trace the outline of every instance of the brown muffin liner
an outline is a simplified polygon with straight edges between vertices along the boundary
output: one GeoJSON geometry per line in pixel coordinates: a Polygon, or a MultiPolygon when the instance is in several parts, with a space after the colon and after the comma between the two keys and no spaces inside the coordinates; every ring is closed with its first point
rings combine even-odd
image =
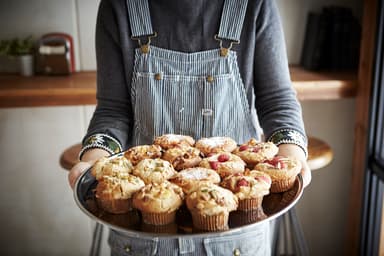
{"type": "Polygon", "coordinates": [[[178,229],[178,227],[176,223],[172,223],[164,225],[158,225],[148,224],[143,222],[141,225],[141,230],[145,232],[155,233],[170,234],[176,234],[178,229]]]}
{"type": "Polygon", "coordinates": [[[256,198],[252,198],[240,200],[238,202],[238,206],[237,210],[243,211],[247,211],[259,208],[260,207],[261,207],[263,199],[263,196],[256,198]]]}
{"type": "Polygon", "coordinates": [[[98,206],[103,210],[109,213],[116,214],[123,214],[128,212],[132,210],[132,202],[131,198],[125,199],[108,199],[100,198],[96,197],[96,201],[98,206]]]}
{"type": "Polygon", "coordinates": [[[141,211],[142,217],[142,219],[144,223],[155,225],[164,225],[169,224],[175,221],[176,211],[172,212],[160,213],[150,213],[141,211]]]}
{"type": "Polygon", "coordinates": [[[229,224],[232,228],[255,223],[264,219],[268,217],[264,212],[262,207],[260,207],[247,211],[235,211],[230,213],[229,220],[229,224]]]}
{"type": "Polygon", "coordinates": [[[273,193],[277,193],[284,192],[289,190],[294,186],[296,178],[296,176],[293,176],[286,179],[277,180],[273,180],[270,190],[273,193]]]}
{"type": "Polygon", "coordinates": [[[199,230],[212,231],[218,231],[225,230],[229,229],[228,224],[229,213],[225,214],[224,213],[216,215],[211,216],[207,215],[203,215],[196,213],[192,213],[192,218],[194,227],[199,230]]]}

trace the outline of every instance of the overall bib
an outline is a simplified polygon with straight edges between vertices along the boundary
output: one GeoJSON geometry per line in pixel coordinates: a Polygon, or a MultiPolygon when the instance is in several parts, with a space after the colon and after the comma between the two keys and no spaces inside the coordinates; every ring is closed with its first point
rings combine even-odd
{"type": "MultiPolygon", "coordinates": [[[[142,46],[135,50],[135,59],[132,82],[131,96],[134,108],[134,128],[132,145],[152,144],[155,137],[168,133],[189,135],[197,139],[204,137],[219,136],[228,136],[241,143],[259,135],[252,121],[250,109],[238,68],[236,52],[223,48],[192,53],[177,52],[152,46],[148,37],[146,44],[138,43],[142,46]]],[[[177,255],[209,255],[213,256],[222,255],[271,255],[269,224],[266,223],[255,227],[245,229],[229,235],[213,237],[166,238],[161,236],[154,238],[124,234],[111,230],[109,239],[112,255],[162,255],[166,256],[177,255]]],[[[219,31],[218,38],[234,41],[239,41],[242,26],[246,10],[247,1],[241,0],[225,0],[219,31]]],[[[153,33],[147,0],[127,0],[129,18],[131,26],[132,39],[155,34],[153,33]]]]}

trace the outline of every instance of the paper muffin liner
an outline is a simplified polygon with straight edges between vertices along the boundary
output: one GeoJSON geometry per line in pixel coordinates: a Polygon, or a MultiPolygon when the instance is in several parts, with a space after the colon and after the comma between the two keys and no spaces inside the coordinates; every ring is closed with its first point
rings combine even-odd
{"type": "Polygon", "coordinates": [[[228,224],[229,213],[224,213],[216,215],[208,216],[210,215],[203,215],[196,213],[192,213],[193,227],[199,230],[212,231],[218,231],[225,230],[229,229],[228,224]]]}
{"type": "Polygon", "coordinates": [[[176,223],[171,223],[163,225],[158,225],[148,224],[143,222],[141,225],[141,230],[145,232],[155,233],[170,234],[176,234],[178,229],[178,227],[176,223]]]}
{"type": "Polygon", "coordinates": [[[125,199],[113,199],[97,198],[96,196],[97,205],[103,210],[109,213],[116,214],[124,214],[132,210],[132,202],[131,198],[125,199]]]}
{"type": "Polygon", "coordinates": [[[247,211],[259,208],[260,207],[261,207],[263,199],[263,196],[255,198],[251,198],[240,200],[238,202],[238,206],[237,210],[243,211],[247,211]]]}
{"type": "Polygon", "coordinates": [[[287,177],[286,179],[274,180],[273,181],[271,185],[270,191],[273,193],[278,193],[287,191],[291,189],[294,185],[296,178],[296,176],[291,176],[293,177],[287,177]]]}
{"type": "Polygon", "coordinates": [[[262,220],[267,218],[268,217],[264,212],[262,207],[260,207],[247,211],[242,211],[238,210],[230,213],[229,219],[229,223],[231,227],[239,227],[239,226],[251,224],[262,220]]]}
{"type": "Polygon", "coordinates": [[[144,223],[155,225],[164,225],[169,224],[175,221],[176,211],[163,213],[151,213],[141,211],[142,217],[142,219],[144,223]]]}

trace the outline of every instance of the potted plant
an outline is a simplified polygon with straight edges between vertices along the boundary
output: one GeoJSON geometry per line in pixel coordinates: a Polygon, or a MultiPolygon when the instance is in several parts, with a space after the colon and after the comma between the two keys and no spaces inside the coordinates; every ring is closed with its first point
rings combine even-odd
{"type": "Polygon", "coordinates": [[[19,66],[19,71],[21,75],[25,76],[29,76],[33,75],[34,67],[33,51],[34,49],[34,42],[31,36],[29,36],[23,39],[16,38],[11,40],[4,40],[0,41],[0,54],[7,57],[11,59],[17,59],[19,66]]]}

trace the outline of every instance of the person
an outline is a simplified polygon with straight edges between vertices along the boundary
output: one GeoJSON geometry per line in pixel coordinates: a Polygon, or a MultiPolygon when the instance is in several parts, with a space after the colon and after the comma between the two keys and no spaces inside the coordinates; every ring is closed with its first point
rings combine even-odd
{"type": "MultiPolygon", "coordinates": [[[[311,182],[311,174],[306,161],[307,138],[302,118],[301,108],[291,83],[281,21],[275,1],[271,0],[219,0],[215,1],[201,0],[196,1],[180,0],[102,0],[99,7],[96,30],[97,79],[97,105],[85,136],[79,162],[69,173],[69,183],[73,187],[79,175],[101,157],[117,153],[135,145],[151,144],[156,136],[169,133],[190,135],[196,139],[213,136],[229,136],[241,144],[252,138],[261,139],[262,133],[265,139],[278,145],[280,155],[298,158],[303,163],[302,174],[305,187],[311,182]]],[[[114,230],[110,231],[109,241],[112,255],[232,255],[235,249],[247,255],[267,255],[271,254],[269,223],[251,229],[211,238],[169,238],[165,237],[147,238],[124,234],[114,230]],[[129,253],[123,248],[130,248],[129,253]]]]}

